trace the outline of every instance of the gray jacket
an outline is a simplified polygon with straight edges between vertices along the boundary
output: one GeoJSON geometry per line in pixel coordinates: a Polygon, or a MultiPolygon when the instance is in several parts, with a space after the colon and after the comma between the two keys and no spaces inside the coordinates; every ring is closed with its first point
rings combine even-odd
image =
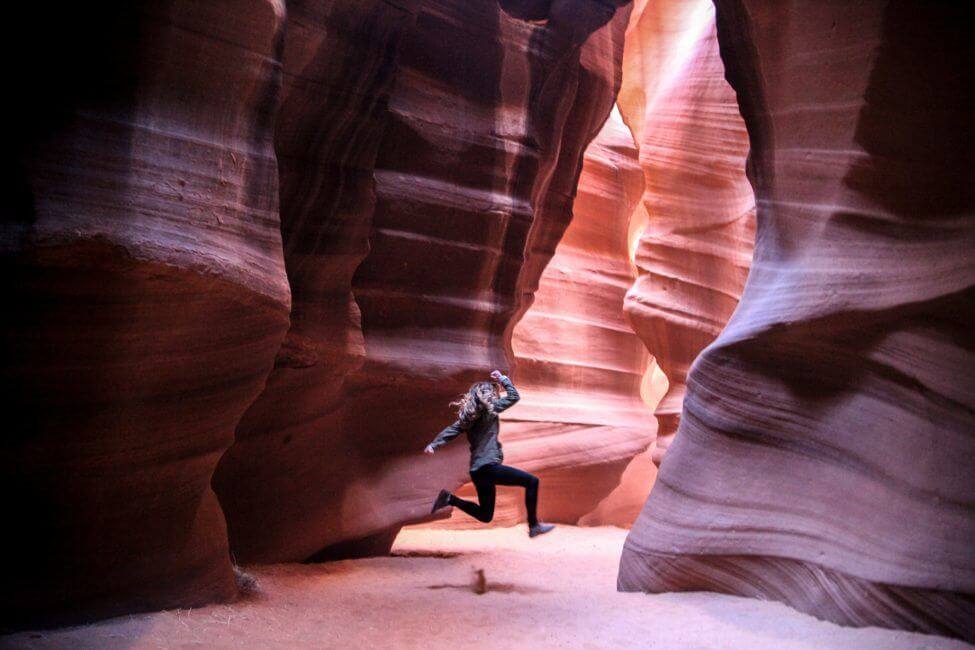
{"type": "Polygon", "coordinates": [[[499,428],[498,414],[515,404],[521,397],[508,377],[502,376],[500,380],[507,394],[495,401],[492,410],[483,412],[474,420],[466,423],[458,419],[440,432],[430,444],[436,450],[457,436],[462,432],[466,432],[470,447],[470,472],[474,472],[482,466],[503,462],[502,446],[498,440],[499,428]]]}

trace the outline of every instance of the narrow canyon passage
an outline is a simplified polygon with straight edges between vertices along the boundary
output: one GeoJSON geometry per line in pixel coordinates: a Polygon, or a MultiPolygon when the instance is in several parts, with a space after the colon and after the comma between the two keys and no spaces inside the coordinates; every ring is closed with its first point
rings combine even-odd
{"type": "Polygon", "coordinates": [[[0,642],[21,645],[354,645],[361,643],[519,645],[536,632],[552,645],[585,646],[758,646],[961,647],[948,637],[975,643],[975,213],[971,108],[975,47],[959,5],[886,0],[136,0],[117,10],[75,7],[49,17],[41,7],[3,45],[15,61],[16,124],[0,181],[11,201],[0,222],[3,354],[0,398],[11,423],[0,440],[0,479],[7,495],[12,569],[0,589],[0,642]],[[504,461],[540,477],[540,514],[556,531],[529,542],[521,489],[501,489],[491,524],[431,506],[441,488],[472,498],[466,437],[426,455],[423,447],[458,414],[449,402],[497,369],[513,379],[522,399],[500,417],[504,461]],[[250,598],[240,567],[257,577],[261,595],[250,598]],[[45,42],[51,57],[22,56],[45,42]]]}

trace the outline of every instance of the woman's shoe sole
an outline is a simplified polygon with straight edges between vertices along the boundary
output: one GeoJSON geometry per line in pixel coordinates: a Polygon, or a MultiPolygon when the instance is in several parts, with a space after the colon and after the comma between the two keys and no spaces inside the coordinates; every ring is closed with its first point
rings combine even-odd
{"type": "Polygon", "coordinates": [[[544,524],[545,528],[535,529],[529,529],[529,536],[532,538],[545,534],[554,530],[555,526],[553,525],[544,524]]]}
{"type": "Polygon", "coordinates": [[[450,493],[447,491],[442,489],[435,500],[433,506],[431,510],[431,514],[449,505],[449,499],[450,493]]]}

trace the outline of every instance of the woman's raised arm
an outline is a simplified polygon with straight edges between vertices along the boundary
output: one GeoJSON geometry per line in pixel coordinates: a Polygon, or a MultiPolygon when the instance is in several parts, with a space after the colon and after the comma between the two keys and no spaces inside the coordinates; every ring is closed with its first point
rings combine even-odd
{"type": "Polygon", "coordinates": [[[498,380],[505,389],[507,395],[496,400],[493,406],[493,409],[497,414],[509,408],[519,401],[520,396],[517,390],[509,378],[502,374],[498,380]]]}

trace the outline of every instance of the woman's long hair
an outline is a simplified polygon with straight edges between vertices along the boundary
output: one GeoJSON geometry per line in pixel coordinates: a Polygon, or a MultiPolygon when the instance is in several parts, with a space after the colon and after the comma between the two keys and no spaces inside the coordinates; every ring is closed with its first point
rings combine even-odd
{"type": "Polygon", "coordinates": [[[470,424],[483,413],[491,410],[495,401],[500,395],[494,382],[482,381],[473,384],[468,391],[449,405],[458,407],[458,419],[465,424],[470,424]]]}

